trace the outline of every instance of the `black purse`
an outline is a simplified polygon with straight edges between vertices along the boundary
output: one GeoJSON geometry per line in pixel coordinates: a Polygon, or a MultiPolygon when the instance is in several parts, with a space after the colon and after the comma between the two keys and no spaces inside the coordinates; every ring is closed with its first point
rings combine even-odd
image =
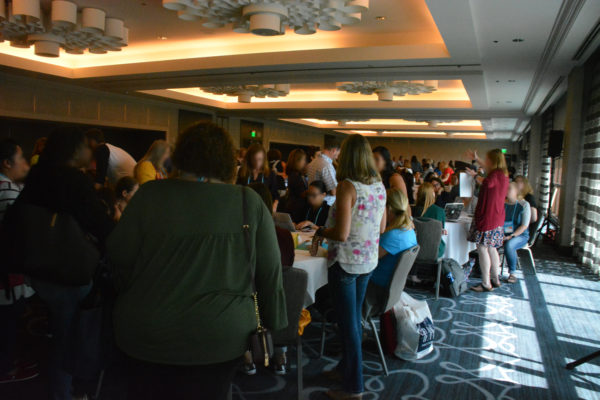
{"type": "Polygon", "coordinates": [[[17,204],[12,206],[7,214],[8,224],[11,234],[10,240],[11,244],[9,259],[11,264],[8,272],[19,273],[38,279],[58,284],[73,286],[79,286],[89,284],[99,263],[100,253],[92,240],[81,228],[76,220],[70,214],[53,212],[43,207],[27,204],[17,204]]]}
{"type": "Polygon", "coordinates": [[[242,210],[243,216],[243,222],[242,227],[246,249],[247,263],[251,273],[252,288],[253,290],[252,296],[254,303],[255,312],[257,323],[257,328],[255,332],[250,335],[249,342],[249,350],[252,355],[253,362],[256,364],[264,363],[264,367],[268,367],[270,358],[274,356],[274,347],[271,332],[262,326],[259,309],[258,300],[258,295],[255,280],[255,266],[252,265],[251,258],[252,253],[250,235],[250,226],[248,222],[246,192],[246,188],[242,186],[242,192],[243,206],[242,210]]]}

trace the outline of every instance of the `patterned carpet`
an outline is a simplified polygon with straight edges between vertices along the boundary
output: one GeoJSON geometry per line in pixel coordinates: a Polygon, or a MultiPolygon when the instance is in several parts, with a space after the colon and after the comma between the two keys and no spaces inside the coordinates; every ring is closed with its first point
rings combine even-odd
{"type": "MultiPolygon", "coordinates": [[[[565,364],[600,349],[600,278],[568,258],[558,256],[553,248],[541,244],[535,249],[537,276],[525,258],[521,259],[522,269],[518,274],[521,279],[514,285],[506,284],[492,293],[466,293],[457,299],[441,298],[436,302],[429,292],[407,289],[412,296],[427,300],[434,318],[436,332],[435,351],[417,362],[407,362],[387,356],[390,376],[384,378],[373,340],[364,343],[365,355],[364,368],[367,393],[364,400],[483,399],[487,400],[600,399],[600,358],[571,371],[564,369],[565,364]]],[[[328,334],[324,358],[319,358],[320,326],[315,322],[308,327],[303,340],[304,400],[326,399],[324,392],[332,385],[320,375],[322,371],[333,368],[339,358],[339,345],[334,333],[328,334]]],[[[261,370],[252,378],[239,373],[235,379],[233,400],[296,400],[295,348],[289,348],[290,373],[284,377],[275,376],[271,371],[261,370]]],[[[0,400],[22,400],[43,399],[46,374],[42,373],[38,379],[17,384],[0,385],[0,400]]],[[[125,398],[123,380],[127,373],[117,365],[107,372],[100,398],[104,400],[120,400],[125,398]]],[[[27,348],[33,356],[42,361],[42,371],[45,365],[43,354],[47,352],[47,339],[39,334],[31,337],[27,348]]],[[[28,332],[45,332],[45,320],[34,308],[33,314],[28,320],[28,332]]],[[[93,383],[87,393],[93,393],[93,383]]]]}
{"type": "MultiPolygon", "coordinates": [[[[578,265],[571,259],[557,256],[553,250],[542,244],[536,249],[537,276],[525,258],[521,258],[522,270],[518,272],[519,282],[512,285],[506,284],[492,293],[466,293],[457,299],[441,298],[438,302],[427,292],[407,289],[414,298],[427,299],[436,325],[435,351],[414,363],[387,357],[390,376],[384,377],[373,342],[366,342],[364,368],[367,393],[364,400],[387,399],[418,400],[431,399],[497,399],[501,400],[524,399],[600,399],[600,358],[579,367],[574,371],[566,371],[565,364],[600,349],[600,310],[598,306],[600,287],[599,277],[578,265]]],[[[324,370],[331,369],[339,358],[335,335],[328,335],[325,357],[319,359],[320,326],[313,324],[304,336],[304,398],[314,400],[327,398],[323,393],[331,385],[319,375],[324,370]]],[[[267,370],[254,377],[237,376],[234,388],[234,399],[294,399],[296,395],[295,349],[290,349],[291,370],[286,378],[277,377],[267,370]]]]}

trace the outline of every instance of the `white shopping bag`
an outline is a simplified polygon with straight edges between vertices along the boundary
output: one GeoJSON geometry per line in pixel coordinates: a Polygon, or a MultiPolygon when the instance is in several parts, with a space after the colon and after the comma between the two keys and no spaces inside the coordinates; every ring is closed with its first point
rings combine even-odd
{"type": "Polygon", "coordinates": [[[395,317],[397,322],[397,346],[394,353],[398,358],[409,361],[419,359],[430,353],[433,349],[433,343],[435,332],[430,310],[426,302],[417,300],[406,293],[402,293],[400,302],[393,308],[395,317]]]}

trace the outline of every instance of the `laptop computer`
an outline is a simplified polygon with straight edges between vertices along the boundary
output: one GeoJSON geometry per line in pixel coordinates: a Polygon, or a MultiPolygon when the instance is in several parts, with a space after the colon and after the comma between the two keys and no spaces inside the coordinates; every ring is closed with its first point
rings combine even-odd
{"type": "Polygon", "coordinates": [[[445,211],[446,221],[451,222],[457,221],[460,217],[462,211],[464,207],[464,203],[447,203],[445,206],[445,211]]]}
{"type": "Polygon", "coordinates": [[[295,224],[293,222],[290,214],[286,213],[275,212],[273,215],[273,219],[276,226],[280,228],[288,230],[291,232],[296,232],[295,224]]]}

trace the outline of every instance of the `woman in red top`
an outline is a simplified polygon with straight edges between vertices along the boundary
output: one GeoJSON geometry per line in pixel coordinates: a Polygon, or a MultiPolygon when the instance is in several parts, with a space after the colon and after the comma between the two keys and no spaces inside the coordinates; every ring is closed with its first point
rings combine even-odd
{"type": "Polygon", "coordinates": [[[454,173],[454,171],[445,161],[441,161],[443,162],[440,162],[440,167],[441,175],[440,175],[442,182],[443,180],[444,185],[449,185],[451,182],[451,178],[454,173]]]}
{"type": "Polygon", "coordinates": [[[503,228],[505,216],[504,205],[509,183],[507,167],[503,152],[499,149],[489,150],[483,162],[478,156],[476,151],[469,151],[468,155],[470,159],[476,160],[485,170],[487,174],[486,178],[477,175],[476,171],[467,168],[467,173],[476,178],[481,185],[474,217],[470,230],[468,240],[477,244],[482,280],[481,284],[470,289],[479,292],[492,291],[494,287],[500,287],[499,274],[500,261],[497,249],[503,245],[504,232],[503,228]]]}

